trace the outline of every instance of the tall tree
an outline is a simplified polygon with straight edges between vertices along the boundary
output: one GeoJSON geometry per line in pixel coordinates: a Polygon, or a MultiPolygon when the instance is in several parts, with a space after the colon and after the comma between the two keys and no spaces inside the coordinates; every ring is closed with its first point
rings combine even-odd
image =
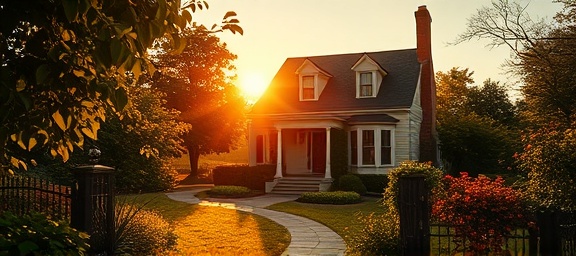
{"type": "Polygon", "coordinates": [[[436,76],[438,95],[437,94],[438,128],[442,157],[449,171],[456,174],[462,171],[466,171],[473,174],[505,171],[512,166],[513,161],[512,157],[518,148],[519,134],[515,129],[515,109],[507,95],[505,87],[489,79],[484,82],[482,86],[475,86],[472,76],[473,72],[467,69],[453,68],[446,73],[439,71],[436,76]]]}
{"type": "Polygon", "coordinates": [[[467,96],[467,107],[469,112],[473,112],[481,116],[489,117],[498,123],[510,126],[516,126],[516,116],[515,107],[511,101],[507,92],[507,88],[498,82],[486,79],[480,87],[476,86],[470,87],[467,96]]]}
{"type": "Polygon", "coordinates": [[[180,55],[170,54],[170,49],[160,44],[155,63],[160,70],[159,75],[155,77],[152,85],[168,95],[168,105],[182,111],[179,119],[192,125],[191,131],[183,136],[189,154],[191,166],[191,175],[197,175],[199,156],[204,154],[228,152],[236,146],[237,140],[241,138],[245,128],[244,121],[245,101],[238,89],[232,82],[236,76],[232,75],[235,68],[232,63],[236,58],[218,38],[201,27],[194,29],[184,30],[180,37],[187,39],[187,44],[180,55]]]}
{"type": "Polygon", "coordinates": [[[474,72],[470,71],[466,68],[462,69],[458,67],[453,67],[452,69],[446,72],[439,71],[436,73],[437,91],[437,109],[439,122],[441,123],[444,118],[448,118],[448,116],[461,115],[465,109],[468,99],[468,86],[474,83],[472,76],[474,72]]]}
{"type": "Polygon", "coordinates": [[[576,55],[573,50],[576,46],[576,2],[572,0],[565,0],[557,1],[565,5],[563,10],[557,14],[551,23],[547,23],[543,20],[534,20],[525,12],[526,8],[518,3],[505,0],[493,1],[492,6],[480,8],[472,17],[468,19],[467,30],[458,38],[457,43],[473,39],[487,39],[490,46],[506,45],[511,49],[515,57],[508,61],[509,67],[522,79],[523,85],[521,91],[527,106],[526,111],[531,112],[524,115],[533,118],[530,122],[541,126],[551,121],[559,123],[564,127],[569,127],[576,119],[576,74],[572,68],[576,63],[576,55]]]}
{"type": "MultiPolygon", "coordinates": [[[[1,1],[0,6],[0,55],[2,62],[0,68],[0,163],[3,171],[27,166],[18,156],[18,150],[29,150],[46,146],[52,156],[60,155],[65,162],[74,148],[82,148],[85,137],[96,139],[101,122],[105,120],[106,106],[111,106],[117,111],[122,110],[128,102],[127,86],[144,72],[154,73],[154,68],[150,63],[147,51],[156,39],[169,33],[174,50],[181,50],[186,42],[177,34],[192,21],[191,11],[208,7],[205,1],[190,1],[183,5],[180,0],[120,0],[116,1],[66,0],[32,0],[28,1],[1,1]]],[[[241,32],[231,11],[224,18],[224,24],[218,29],[228,29],[234,32],[241,32]]]]}

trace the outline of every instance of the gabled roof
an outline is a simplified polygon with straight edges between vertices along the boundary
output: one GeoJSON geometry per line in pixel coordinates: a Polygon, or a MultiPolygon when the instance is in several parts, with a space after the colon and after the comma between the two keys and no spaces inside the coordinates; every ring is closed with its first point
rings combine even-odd
{"type": "Polygon", "coordinates": [[[401,50],[321,56],[292,58],[287,59],[276,74],[267,90],[260,99],[253,107],[251,114],[274,114],[311,112],[358,110],[383,109],[409,108],[412,104],[420,73],[420,65],[417,60],[416,49],[401,50]],[[361,59],[365,53],[389,74],[383,78],[378,95],[373,98],[356,99],[356,73],[350,69],[361,59]],[[333,76],[328,81],[324,90],[317,101],[299,101],[299,78],[295,72],[307,59],[312,62],[319,68],[333,76]]]}

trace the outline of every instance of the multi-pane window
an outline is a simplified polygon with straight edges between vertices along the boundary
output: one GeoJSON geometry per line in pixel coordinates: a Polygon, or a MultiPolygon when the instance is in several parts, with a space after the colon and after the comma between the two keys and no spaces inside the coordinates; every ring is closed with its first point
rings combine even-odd
{"type": "Polygon", "coordinates": [[[391,131],[389,130],[381,130],[381,164],[383,165],[388,164],[392,164],[392,159],[391,154],[392,150],[391,143],[391,131]]]}
{"type": "Polygon", "coordinates": [[[315,99],[314,76],[302,76],[302,99],[308,100],[311,99],[315,99]]]}
{"type": "Polygon", "coordinates": [[[393,165],[393,130],[383,127],[368,127],[366,128],[361,128],[350,131],[350,164],[360,166],[372,166],[393,165]]]}
{"type": "Polygon", "coordinates": [[[372,76],[372,72],[362,72],[364,73],[360,73],[360,96],[373,96],[373,89],[372,76]]]}
{"type": "Polygon", "coordinates": [[[375,163],[375,155],[374,134],[374,130],[363,130],[362,133],[362,164],[365,165],[374,165],[375,163]]]}
{"type": "Polygon", "coordinates": [[[357,135],[357,131],[351,131],[351,138],[350,136],[351,142],[351,164],[353,165],[357,165],[358,163],[358,154],[357,135]]]}

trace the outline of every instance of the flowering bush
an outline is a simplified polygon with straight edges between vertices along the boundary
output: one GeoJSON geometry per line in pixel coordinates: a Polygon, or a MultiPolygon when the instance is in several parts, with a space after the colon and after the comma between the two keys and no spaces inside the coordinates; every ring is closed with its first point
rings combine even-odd
{"type": "MultiPolygon", "coordinates": [[[[459,178],[446,175],[445,180],[446,189],[433,205],[432,214],[440,221],[454,226],[456,235],[469,241],[469,249],[475,252],[485,252],[489,250],[499,253],[504,242],[504,236],[519,226],[520,221],[524,219],[523,206],[520,193],[509,187],[503,185],[504,181],[500,176],[493,180],[481,175],[477,178],[470,177],[464,171],[459,178]]],[[[463,247],[462,240],[454,241],[463,247]]]]}

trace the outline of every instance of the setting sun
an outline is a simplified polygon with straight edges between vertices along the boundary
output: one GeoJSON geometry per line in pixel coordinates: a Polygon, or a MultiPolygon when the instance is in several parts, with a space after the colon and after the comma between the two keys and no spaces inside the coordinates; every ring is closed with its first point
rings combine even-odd
{"type": "Polygon", "coordinates": [[[268,85],[262,74],[255,72],[247,72],[240,75],[240,81],[239,86],[244,96],[249,102],[253,102],[257,101],[259,97],[263,94],[266,89],[268,85]]]}

